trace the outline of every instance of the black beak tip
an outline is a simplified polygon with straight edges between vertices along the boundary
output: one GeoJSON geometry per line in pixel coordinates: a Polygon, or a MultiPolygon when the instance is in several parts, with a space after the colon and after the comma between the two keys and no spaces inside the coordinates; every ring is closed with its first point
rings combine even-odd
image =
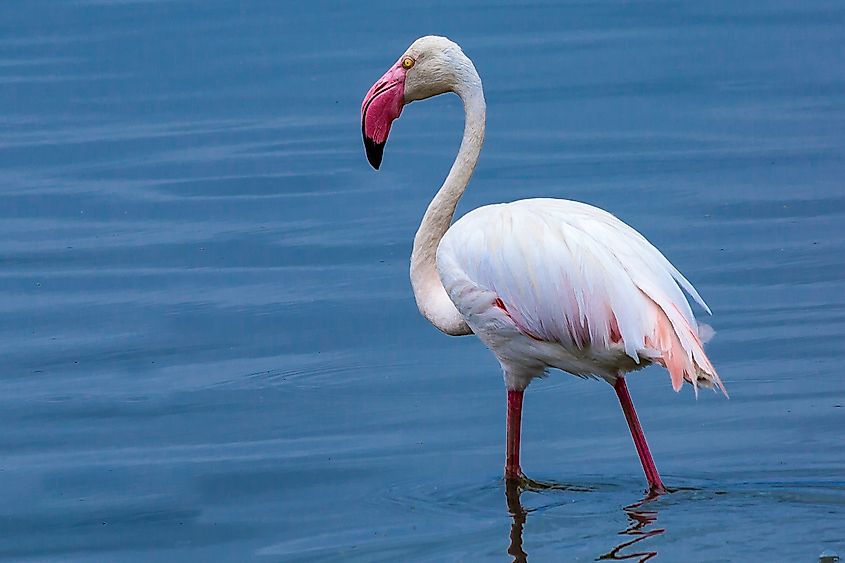
{"type": "Polygon", "coordinates": [[[376,170],[378,170],[382,161],[385,143],[377,143],[363,134],[363,137],[367,158],[372,167],[376,170]]]}

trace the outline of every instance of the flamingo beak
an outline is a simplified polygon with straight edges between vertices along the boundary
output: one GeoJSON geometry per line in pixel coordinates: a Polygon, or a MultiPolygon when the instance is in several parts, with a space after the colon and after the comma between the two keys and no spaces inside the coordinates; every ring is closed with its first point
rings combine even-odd
{"type": "Polygon", "coordinates": [[[399,117],[405,102],[404,97],[405,70],[400,63],[389,70],[373,85],[364,98],[361,109],[362,127],[362,133],[366,154],[369,162],[377,171],[382,161],[384,146],[388,137],[392,122],[399,117]]]}

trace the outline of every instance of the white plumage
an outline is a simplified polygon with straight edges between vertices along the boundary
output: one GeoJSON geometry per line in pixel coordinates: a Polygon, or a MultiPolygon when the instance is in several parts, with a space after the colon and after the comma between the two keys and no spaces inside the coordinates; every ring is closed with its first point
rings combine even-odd
{"type": "Polygon", "coordinates": [[[448,295],[470,327],[501,360],[511,387],[520,388],[552,366],[580,376],[600,376],[611,382],[623,371],[629,371],[656,361],[669,367],[675,389],[679,389],[684,379],[694,384],[723,386],[703,351],[697,323],[681,288],[687,291],[704,309],[710,311],[691,284],[639,233],[606,211],[578,202],[554,199],[532,199],[478,208],[468,213],[448,229],[437,250],[437,270],[448,295]]]}
{"type": "Polygon", "coordinates": [[[481,81],[473,64],[456,44],[443,37],[420,37],[368,92],[362,105],[362,130],[368,158],[375,169],[381,165],[383,149],[392,121],[399,116],[405,104],[447,92],[456,92],[464,103],[466,118],[462,144],[449,174],[427,208],[414,239],[410,273],[415,298],[421,314],[443,333],[456,336],[475,333],[500,360],[508,393],[508,414],[505,477],[509,479],[524,479],[519,461],[523,392],[533,378],[543,375],[548,368],[558,368],[582,377],[601,377],[615,387],[652,493],[665,492],[625,383],[625,374],[654,362],[666,366],[676,391],[686,382],[725,389],[703,350],[702,333],[683,291],[688,292],[709,314],[709,309],[689,282],[642,235],[607,212],[583,203],[554,199],[532,199],[477,208],[451,225],[458,201],[466,189],[478,161],[485,134],[486,106],[481,81]]]}

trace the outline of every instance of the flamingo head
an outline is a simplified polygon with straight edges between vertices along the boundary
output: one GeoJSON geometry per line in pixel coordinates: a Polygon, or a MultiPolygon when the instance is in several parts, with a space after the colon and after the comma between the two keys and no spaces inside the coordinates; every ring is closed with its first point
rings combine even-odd
{"type": "Polygon", "coordinates": [[[458,45],[444,37],[428,36],[416,40],[397,61],[368,91],[362,103],[361,112],[363,139],[368,160],[375,169],[379,168],[392,122],[399,117],[405,104],[455,90],[461,79],[460,69],[470,62],[458,45]]]}

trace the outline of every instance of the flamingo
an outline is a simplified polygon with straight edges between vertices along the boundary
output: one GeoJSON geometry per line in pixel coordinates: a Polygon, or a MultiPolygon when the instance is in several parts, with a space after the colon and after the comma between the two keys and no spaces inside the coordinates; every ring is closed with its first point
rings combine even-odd
{"type": "Polygon", "coordinates": [[[532,381],[553,367],[583,378],[603,379],[614,387],[652,494],[666,491],[656,467],[626,385],[625,375],[653,363],[666,367],[675,392],[687,381],[697,391],[699,386],[727,391],[702,347],[712,330],[696,322],[684,290],[710,315],[710,309],[687,279],[642,235],[610,213],[584,203],[560,199],[538,198],[484,206],[473,210],[452,224],[455,209],[474,172],[485,137],[486,104],[481,81],[474,65],[458,45],[445,37],[427,36],[416,40],[366,93],[361,110],[363,140],[368,161],[378,171],[391,125],[407,103],[454,91],[461,98],[466,115],[462,141],[450,171],[425,212],[414,239],[409,275],[419,312],[436,328],[451,336],[476,334],[500,362],[507,391],[505,478],[508,483],[527,481],[520,466],[520,435],[524,391],[532,381]]]}

